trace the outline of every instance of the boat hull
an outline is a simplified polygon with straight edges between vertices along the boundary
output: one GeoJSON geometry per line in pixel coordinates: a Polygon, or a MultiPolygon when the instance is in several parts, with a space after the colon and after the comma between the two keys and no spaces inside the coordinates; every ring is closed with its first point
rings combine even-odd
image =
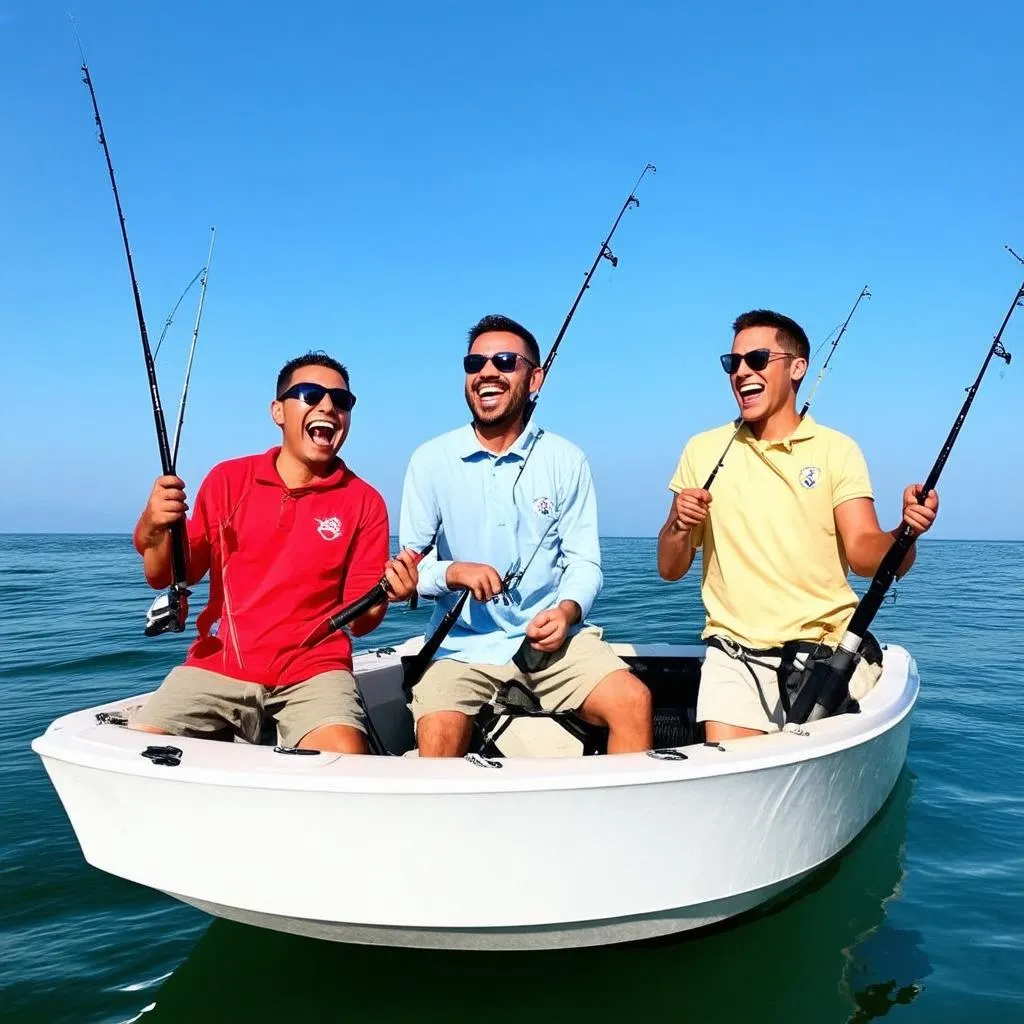
{"type": "Polygon", "coordinates": [[[151,738],[112,726],[88,727],[69,715],[35,742],[91,865],[156,889],[215,915],[279,930],[341,941],[438,948],[515,949],[594,945],[660,936],[712,924],[759,907],[841,852],[860,833],[889,797],[906,757],[910,718],[918,687],[916,668],[905,650],[889,647],[883,679],[859,715],[839,716],[790,733],[717,745],[684,747],[685,761],[643,756],[511,758],[488,762],[277,755],[271,749],[175,739],[183,754],[180,766],[164,767],[137,755],[151,738]]]}

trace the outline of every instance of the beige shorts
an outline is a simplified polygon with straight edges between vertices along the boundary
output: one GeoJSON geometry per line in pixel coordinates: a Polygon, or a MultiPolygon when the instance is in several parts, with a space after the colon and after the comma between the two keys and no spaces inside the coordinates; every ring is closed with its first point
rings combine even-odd
{"type": "Polygon", "coordinates": [[[365,715],[354,676],[345,670],[328,671],[291,685],[271,687],[241,681],[197,667],[179,666],[172,669],[159,688],[131,719],[129,726],[148,725],[174,735],[204,738],[231,738],[233,733],[252,743],[259,743],[264,719],[268,716],[276,721],[280,745],[295,746],[312,730],[327,725],[345,725],[366,732],[365,715]]]}
{"type": "MultiPolygon", "coordinates": [[[[733,658],[718,648],[709,645],[702,667],[696,711],[697,722],[709,721],[766,732],[780,731],[784,723],[784,713],[780,698],[777,671],[781,658],[758,655],[755,661],[733,658]]],[[[881,675],[882,667],[859,658],[850,686],[850,696],[859,701],[873,688],[881,675]]],[[[796,655],[795,664],[802,668],[807,655],[796,655]]]]}
{"type": "Polygon", "coordinates": [[[629,668],[601,638],[601,630],[595,627],[584,627],[565,644],[542,669],[526,675],[511,662],[498,665],[462,662],[449,658],[434,661],[413,689],[411,708],[415,722],[427,714],[443,711],[457,711],[472,717],[506,685],[514,680],[530,688],[545,710],[577,710],[606,675],[629,668]]]}

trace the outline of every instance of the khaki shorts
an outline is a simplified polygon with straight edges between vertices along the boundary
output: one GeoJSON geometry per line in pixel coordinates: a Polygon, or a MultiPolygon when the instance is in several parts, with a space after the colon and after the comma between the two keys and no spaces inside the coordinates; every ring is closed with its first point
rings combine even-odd
{"type": "Polygon", "coordinates": [[[527,686],[536,696],[545,710],[577,710],[606,675],[629,668],[601,638],[601,630],[595,627],[585,627],[570,638],[542,669],[526,675],[511,662],[499,665],[463,662],[450,658],[434,661],[413,689],[411,708],[415,722],[427,714],[443,711],[457,711],[472,717],[506,685],[515,681],[527,686]]]}
{"type": "MultiPolygon", "coordinates": [[[[746,661],[731,657],[716,647],[709,645],[702,668],[697,704],[697,722],[709,721],[766,732],[780,731],[784,723],[784,714],[780,698],[777,671],[781,658],[759,655],[746,661]]],[[[850,696],[859,701],[874,687],[881,675],[882,666],[860,658],[850,684],[850,696]]],[[[800,654],[794,659],[797,666],[802,668],[807,656],[800,654]]]]}
{"type": "Polygon", "coordinates": [[[197,667],[179,666],[172,669],[159,688],[131,719],[129,726],[148,725],[174,735],[204,738],[230,738],[234,733],[251,743],[259,743],[264,719],[268,716],[276,721],[281,746],[295,746],[312,730],[325,725],[345,725],[366,732],[365,715],[354,676],[343,670],[325,672],[295,684],[271,687],[241,681],[197,667]]]}

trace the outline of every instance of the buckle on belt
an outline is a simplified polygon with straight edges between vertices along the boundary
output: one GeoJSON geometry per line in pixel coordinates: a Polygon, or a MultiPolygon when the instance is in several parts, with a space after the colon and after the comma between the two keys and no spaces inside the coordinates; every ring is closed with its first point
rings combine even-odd
{"type": "Polygon", "coordinates": [[[721,636],[717,636],[713,638],[717,646],[732,659],[737,660],[745,660],[745,653],[740,645],[736,641],[729,637],[721,636]]]}

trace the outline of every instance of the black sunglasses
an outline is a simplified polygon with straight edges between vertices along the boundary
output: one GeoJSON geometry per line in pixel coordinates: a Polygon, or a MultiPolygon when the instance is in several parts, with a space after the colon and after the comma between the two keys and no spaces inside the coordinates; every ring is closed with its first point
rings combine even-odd
{"type": "Polygon", "coordinates": [[[521,360],[529,366],[536,367],[536,363],[519,353],[513,352],[499,352],[489,356],[481,354],[467,354],[463,360],[464,369],[467,374],[475,374],[480,372],[486,365],[488,361],[492,362],[497,370],[502,373],[511,373],[515,371],[518,361],[521,360]]]}
{"type": "Polygon", "coordinates": [[[278,397],[278,401],[294,398],[311,407],[319,405],[325,395],[329,395],[334,407],[340,411],[347,412],[352,409],[356,401],[356,396],[345,388],[329,388],[322,385],[310,382],[300,382],[291,386],[278,397]]]}
{"type": "Polygon", "coordinates": [[[727,374],[732,375],[737,372],[742,362],[746,363],[751,370],[758,371],[765,369],[769,362],[781,358],[796,358],[792,353],[780,352],[773,352],[768,349],[755,349],[742,354],[734,353],[728,353],[720,356],[721,365],[727,374]]]}

